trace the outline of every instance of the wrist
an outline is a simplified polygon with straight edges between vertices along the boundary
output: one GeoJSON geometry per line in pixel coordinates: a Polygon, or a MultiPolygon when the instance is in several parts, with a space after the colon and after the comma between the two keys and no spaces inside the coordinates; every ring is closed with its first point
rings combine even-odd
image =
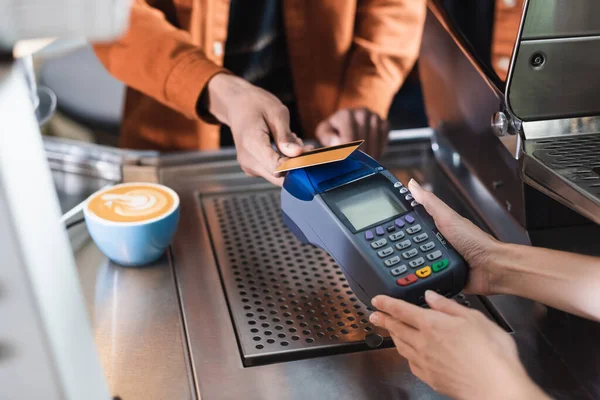
{"type": "Polygon", "coordinates": [[[515,265],[514,255],[519,251],[518,245],[500,242],[495,242],[490,251],[488,261],[485,268],[488,274],[489,288],[491,294],[511,294],[511,278],[513,274],[515,265]]]}
{"type": "Polygon", "coordinates": [[[484,398],[502,400],[506,399],[519,400],[548,400],[550,399],[544,392],[528,375],[524,368],[519,366],[507,376],[503,378],[496,377],[491,386],[485,385],[475,398],[479,399],[484,398]]]}
{"type": "Polygon", "coordinates": [[[517,390],[513,394],[512,398],[516,399],[529,400],[550,400],[549,396],[536,384],[532,381],[530,377],[525,374],[525,375],[518,385],[516,386],[517,390]]]}
{"type": "Polygon", "coordinates": [[[242,79],[233,75],[226,73],[218,73],[210,79],[201,96],[202,106],[206,110],[220,122],[229,125],[230,123],[230,113],[229,109],[232,102],[231,100],[244,91],[249,84],[242,79]]]}

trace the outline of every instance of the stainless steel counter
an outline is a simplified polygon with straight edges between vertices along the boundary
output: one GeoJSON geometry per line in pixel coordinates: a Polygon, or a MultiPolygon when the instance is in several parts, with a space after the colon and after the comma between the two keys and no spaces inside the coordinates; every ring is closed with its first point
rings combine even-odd
{"type": "Polygon", "coordinates": [[[114,265],[102,255],[88,235],[85,225],[81,225],[69,231],[74,246],[80,279],[88,307],[102,364],[113,395],[124,399],[195,399],[187,352],[180,310],[171,267],[167,257],[154,264],[141,269],[125,268],[114,265]]]}
{"type": "Polygon", "coordinates": [[[98,146],[46,138],[45,145],[65,223],[70,227],[68,231],[101,360],[112,394],[122,399],[192,399],[196,398],[178,298],[172,266],[167,255],[161,260],[153,265],[138,269],[120,267],[113,264],[102,254],[91,239],[84,223],[78,223],[84,217],[79,206],[89,195],[104,187],[122,181],[123,166],[136,164],[142,154],[147,159],[154,157],[154,153],[129,152],[98,146]]]}
{"type": "MultiPolygon", "coordinates": [[[[257,399],[351,398],[356,399],[392,398],[441,398],[421,383],[411,374],[405,361],[391,348],[319,357],[244,368],[226,297],[224,294],[204,215],[197,196],[232,191],[247,192],[269,188],[262,181],[243,177],[232,158],[205,163],[201,166],[174,166],[161,170],[160,179],[177,190],[182,200],[182,222],[173,247],[176,277],[182,304],[190,353],[199,394],[204,399],[242,398],[257,399]]],[[[585,348],[576,348],[577,363],[564,364],[564,355],[559,352],[560,343],[575,333],[564,321],[572,321],[573,317],[549,310],[532,302],[508,296],[496,296],[489,299],[514,330],[522,359],[531,376],[555,398],[594,398],[594,380],[583,379],[578,370],[583,365],[595,365],[597,358],[585,348]],[[554,331],[554,341],[549,341],[545,329],[551,319],[553,327],[560,326],[559,333],[554,331]]],[[[441,197],[461,213],[485,228],[435,163],[428,141],[407,143],[397,143],[383,161],[403,182],[413,177],[429,185],[441,197]]],[[[514,226],[501,231],[512,232],[514,226]]],[[[572,352],[577,346],[568,348],[572,352]]]]}
{"type": "MultiPolygon", "coordinates": [[[[246,177],[239,168],[231,150],[209,154],[142,158],[136,162],[144,175],[148,168],[155,168],[160,181],[174,188],[181,197],[181,222],[171,253],[154,265],[142,269],[122,268],[107,261],[90,240],[84,225],[73,226],[70,234],[103,365],[113,393],[123,399],[300,399],[311,398],[394,399],[441,398],[411,374],[405,361],[391,348],[330,355],[244,368],[241,354],[199,196],[235,191],[268,190],[272,187],[261,180],[246,177]]],[[[556,399],[591,399],[600,396],[600,354],[594,348],[594,338],[600,331],[597,325],[522,299],[506,296],[493,296],[490,301],[514,331],[522,360],[533,379],[556,399]]],[[[429,140],[416,140],[395,142],[383,162],[404,182],[414,177],[428,185],[450,205],[482,227],[486,228],[435,162],[429,140]]],[[[512,226],[501,232],[513,232],[516,227],[512,226]]],[[[95,184],[81,185],[91,190],[95,184]]]]}

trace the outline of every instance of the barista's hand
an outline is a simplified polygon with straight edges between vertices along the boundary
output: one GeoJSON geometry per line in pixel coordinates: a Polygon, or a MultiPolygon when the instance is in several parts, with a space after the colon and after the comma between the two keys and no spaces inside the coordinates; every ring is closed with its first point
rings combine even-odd
{"type": "Polygon", "coordinates": [[[387,144],[389,131],[389,125],[387,121],[383,120],[376,114],[365,108],[359,109],[343,109],[337,112],[318,125],[315,134],[320,143],[325,146],[330,146],[342,144],[356,140],[365,140],[364,149],[366,153],[377,159],[381,156],[387,144]]]}
{"type": "Polygon", "coordinates": [[[415,200],[422,205],[433,218],[438,229],[455,249],[464,257],[470,268],[469,279],[464,291],[468,293],[487,295],[494,293],[494,283],[498,272],[494,273],[490,261],[502,251],[502,244],[494,238],[481,230],[468,220],[462,217],[448,206],[432,193],[422,188],[415,180],[411,180],[408,185],[415,200]]]}
{"type": "Polygon", "coordinates": [[[288,109],[273,95],[235,76],[221,73],[214,76],[209,82],[204,96],[205,106],[214,117],[231,128],[237,151],[237,158],[244,172],[250,176],[260,176],[279,186],[283,185],[283,177],[277,176],[274,172],[277,166],[288,157],[299,156],[303,151],[303,142],[290,130],[288,109]],[[272,137],[280,153],[274,150],[271,145],[272,137]]]}
{"type": "Polygon", "coordinates": [[[412,372],[420,379],[442,394],[458,399],[548,399],[543,393],[530,379],[520,362],[514,340],[504,331],[479,312],[465,307],[434,292],[428,291],[425,296],[430,310],[384,296],[375,297],[372,302],[379,311],[371,315],[371,322],[389,331],[400,354],[408,360],[412,372]]]}

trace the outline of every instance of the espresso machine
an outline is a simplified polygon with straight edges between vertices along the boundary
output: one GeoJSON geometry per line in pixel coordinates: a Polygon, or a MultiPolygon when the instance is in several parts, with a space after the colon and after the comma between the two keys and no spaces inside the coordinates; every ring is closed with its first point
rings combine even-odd
{"type": "Polygon", "coordinates": [[[592,0],[578,2],[533,0],[526,1],[507,80],[500,80],[489,62],[489,54],[477,47],[482,35],[471,34],[459,25],[442,0],[431,3],[423,41],[420,71],[430,124],[434,131],[433,147],[437,160],[471,204],[499,238],[504,240],[597,255],[600,215],[600,94],[595,86],[595,72],[600,62],[596,49],[599,44],[600,24],[593,18],[600,10],[600,4],[592,0]],[[499,224],[499,216],[507,211],[510,216],[508,223],[499,224]]]}

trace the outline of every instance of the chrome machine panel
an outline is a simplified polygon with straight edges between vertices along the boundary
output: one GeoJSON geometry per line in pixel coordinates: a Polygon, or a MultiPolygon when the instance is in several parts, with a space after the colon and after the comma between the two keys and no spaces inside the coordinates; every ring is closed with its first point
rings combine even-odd
{"type": "Polygon", "coordinates": [[[597,71],[600,64],[600,56],[596,50],[600,44],[600,23],[595,17],[600,10],[599,2],[592,0],[584,0],[575,2],[561,1],[528,0],[525,4],[524,16],[517,41],[507,84],[506,101],[513,119],[524,121],[522,132],[525,142],[522,159],[522,176],[526,183],[600,225],[600,193],[595,185],[600,179],[600,153],[598,149],[600,105],[600,92],[597,86],[597,71]]]}
{"type": "Polygon", "coordinates": [[[595,17],[600,9],[598,2],[594,0],[562,1],[526,0],[524,16],[517,41],[507,83],[507,103],[512,113],[521,121],[545,120],[600,115],[600,94],[595,85],[600,56],[596,50],[600,44],[600,23],[595,17]]]}

